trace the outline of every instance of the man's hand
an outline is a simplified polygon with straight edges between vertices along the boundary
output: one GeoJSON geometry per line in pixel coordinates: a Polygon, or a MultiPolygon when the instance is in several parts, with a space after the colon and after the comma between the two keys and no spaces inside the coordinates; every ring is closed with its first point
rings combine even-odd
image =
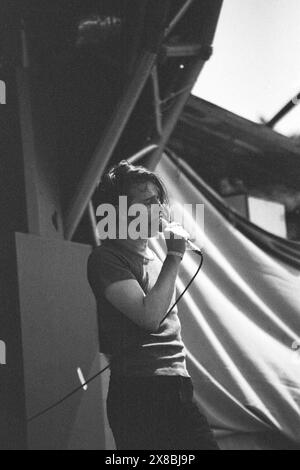
{"type": "Polygon", "coordinates": [[[182,226],[175,222],[169,223],[164,219],[162,219],[162,226],[168,252],[174,252],[179,253],[183,256],[186,250],[186,241],[189,237],[188,232],[184,230],[182,226]]]}

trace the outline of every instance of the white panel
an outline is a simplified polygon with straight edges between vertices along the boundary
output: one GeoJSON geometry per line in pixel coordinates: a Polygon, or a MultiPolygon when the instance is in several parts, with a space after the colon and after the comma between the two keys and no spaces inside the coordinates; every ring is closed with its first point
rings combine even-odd
{"type": "MultiPolygon", "coordinates": [[[[86,263],[91,247],[63,241],[46,239],[24,234],[17,234],[17,251],[24,366],[27,412],[29,417],[48,407],[80,385],[77,371],[79,367],[86,379],[97,373],[103,366],[99,353],[96,304],[86,277],[86,263]]],[[[80,391],[65,402],[28,425],[28,434],[29,448],[35,450],[39,449],[62,450],[72,449],[81,450],[100,450],[112,445],[106,440],[112,438],[108,435],[105,405],[109,370],[90,384],[87,391],[80,391]],[[105,381],[105,391],[102,385],[105,381]]]]}
{"type": "Polygon", "coordinates": [[[273,234],[283,238],[287,238],[287,230],[285,214],[285,206],[279,203],[251,197],[248,198],[249,220],[261,228],[273,234]]]}

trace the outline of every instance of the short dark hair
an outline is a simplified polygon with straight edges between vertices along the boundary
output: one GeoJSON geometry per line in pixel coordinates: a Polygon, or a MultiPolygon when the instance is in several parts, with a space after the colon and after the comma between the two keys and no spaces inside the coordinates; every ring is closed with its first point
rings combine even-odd
{"type": "Polygon", "coordinates": [[[142,166],[137,166],[130,164],[127,160],[123,160],[116,165],[104,174],[95,192],[95,203],[97,208],[101,204],[109,203],[116,207],[118,206],[120,196],[129,196],[130,188],[137,184],[148,182],[152,182],[157,187],[158,191],[159,202],[162,204],[169,204],[167,191],[163,182],[155,173],[142,166]]]}

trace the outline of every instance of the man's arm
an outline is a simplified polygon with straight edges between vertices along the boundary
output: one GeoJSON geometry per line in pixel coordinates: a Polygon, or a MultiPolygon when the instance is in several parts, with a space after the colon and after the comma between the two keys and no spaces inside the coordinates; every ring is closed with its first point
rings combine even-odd
{"type": "Polygon", "coordinates": [[[156,332],[159,328],[161,322],[167,313],[171,303],[175,289],[176,279],[178,274],[180,263],[185,252],[186,246],[186,240],[176,234],[176,239],[172,232],[172,223],[164,232],[165,236],[168,231],[168,235],[165,240],[167,245],[168,253],[156,282],[150,292],[146,295],[139,284],[136,280],[125,280],[114,283],[108,286],[105,291],[105,295],[108,301],[135,323],[142,328],[150,332],[156,332]]]}
{"type": "Polygon", "coordinates": [[[173,297],[177,277],[181,260],[179,256],[167,255],[156,283],[148,294],[146,295],[137,281],[133,279],[116,282],[108,286],[105,291],[105,295],[108,301],[115,307],[127,316],[131,320],[139,326],[149,332],[156,332],[168,310],[173,297]]]}

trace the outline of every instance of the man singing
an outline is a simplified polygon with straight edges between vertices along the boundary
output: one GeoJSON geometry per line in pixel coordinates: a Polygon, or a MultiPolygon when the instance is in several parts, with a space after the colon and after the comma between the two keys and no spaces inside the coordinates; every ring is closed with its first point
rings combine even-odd
{"type": "MultiPolygon", "coordinates": [[[[147,209],[149,219],[147,236],[107,239],[93,251],[88,260],[88,279],[97,302],[101,351],[111,357],[111,373],[107,405],[108,420],[119,450],[219,450],[205,417],[198,408],[193,398],[193,385],[186,367],[185,351],[181,336],[181,327],[177,312],[177,306],[166,316],[176,299],[176,280],[186,247],[185,238],[174,237],[170,228],[166,239],[167,255],[163,263],[148,245],[149,238],[157,235],[154,231],[155,222],[152,209],[154,205],[168,206],[168,197],[164,186],[158,176],[144,168],[131,165],[123,160],[103,177],[96,194],[98,208],[100,204],[111,204],[118,213],[120,196],[127,196],[129,207],[134,204],[143,204],[147,209]]],[[[120,222],[116,233],[120,234],[120,222]]],[[[118,220],[124,220],[124,213],[118,220]]]]}

